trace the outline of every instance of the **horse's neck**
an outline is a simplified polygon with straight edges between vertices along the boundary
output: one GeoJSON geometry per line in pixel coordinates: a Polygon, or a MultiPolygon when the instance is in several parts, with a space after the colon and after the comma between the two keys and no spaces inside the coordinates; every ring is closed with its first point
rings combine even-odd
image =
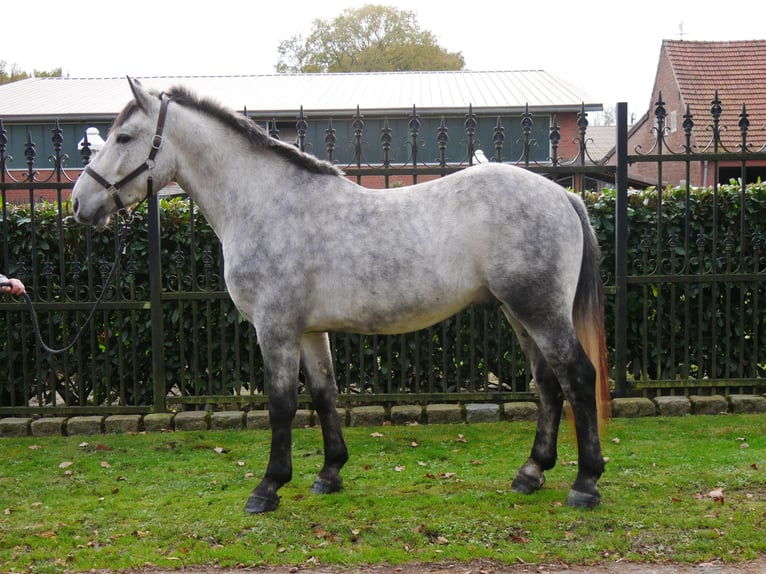
{"type": "Polygon", "coordinates": [[[236,134],[232,133],[229,138],[216,140],[211,134],[221,134],[221,127],[213,120],[206,118],[187,133],[176,133],[176,140],[179,151],[176,179],[179,184],[198,205],[206,219],[221,239],[225,241],[227,230],[242,229],[237,223],[246,218],[256,225],[263,212],[257,207],[265,203],[264,194],[272,193],[281,178],[281,170],[287,169],[280,160],[267,163],[267,150],[255,151],[236,134]]]}

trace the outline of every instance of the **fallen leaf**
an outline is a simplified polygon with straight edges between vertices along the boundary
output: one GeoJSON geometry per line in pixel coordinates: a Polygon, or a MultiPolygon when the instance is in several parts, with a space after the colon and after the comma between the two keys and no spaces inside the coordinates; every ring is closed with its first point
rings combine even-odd
{"type": "Polygon", "coordinates": [[[111,468],[111,465],[106,461],[101,461],[100,463],[100,467],[106,469],[111,468]]]}
{"type": "Polygon", "coordinates": [[[400,466],[396,466],[395,469],[396,472],[403,472],[405,469],[406,471],[406,466],[402,465],[400,466]]]}
{"type": "Polygon", "coordinates": [[[246,464],[246,462],[242,460],[238,460],[240,461],[237,461],[237,466],[242,467],[244,467],[246,464]]]}
{"type": "Polygon", "coordinates": [[[27,447],[31,450],[37,450],[41,448],[43,448],[39,445],[35,445],[37,444],[27,447]]]}
{"type": "Polygon", "coordinates": [[[110,451],[111,449],[111,448],[103,444],[98,444],[96,447],[96,451],[110,451]]]}
{"type": "Polygon", "coordinates": [[[621,440],[618,438],[616,437],[611,441],[615,444],[620,444],[621,440]]]}
{"type": "Polygon", "coordinates": [[[717,488],[710,491],[705,496],[714,500],[714,501],[722,504],[724,501],[724,488],[717,488]]]}
{"type": "Polygon", "coordinates": [[[5,508],[3,512],[3,514],[7,516],[10,515],[11,515],[12,511],[11,508],[5,508]]]}
{"type": "Polygon", "coordinates": [[[65,469],[73,465],[74,463],[70,461],[64,461],[59,464],[59,468],[65,469]]]}
{"type": "Polygon", "coordinates": [[[382,433],[376,431],[376,432],[371,433],[370,436],[374,438],[380,438],[384,436],[382,433]]]}
{"type": "Polygon", "coordinates": [[[81,442],[78,446],[81,448],[85,448],[89,446],[89,443],[87,442],[81,442]]]}
{"type": "Polygon", "coordinates": [[[456,438],[456,442],[460,442],[465,443],[469,442],[465,438],[463,434],[458,434],[458,437],[456,438]]]}
{"type": "Polygon", "coordinates": [[[414,447],[418,447],[419,445],[416,441],[412,441],[410,444],[410,446],[414,448],[414,447]]]}
{"type": "Polygon", "coordinates": [[[749,448],[749,444],[746,442],[744,442],[740,444],[740,448],[743,449],[749,448]]]}

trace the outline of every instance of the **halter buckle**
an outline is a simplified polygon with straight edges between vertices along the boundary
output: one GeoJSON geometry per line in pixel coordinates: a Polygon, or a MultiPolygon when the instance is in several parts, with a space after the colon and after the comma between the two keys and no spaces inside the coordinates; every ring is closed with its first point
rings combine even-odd
{"type": "Polygon", "coordinates": [[[153,136],[152,144],[152,148],[154,151],[158,151],[161,147],[163,142],[163,136],[158,133],[153,136]]]}
{"type": "Polygon", "coordinates": [[[118,209],[119,212],[125,210],[125,206],[121,199],[119,195],[119,188],[112,184],[107,190],[108,194],[109,193],[118,209]]]}

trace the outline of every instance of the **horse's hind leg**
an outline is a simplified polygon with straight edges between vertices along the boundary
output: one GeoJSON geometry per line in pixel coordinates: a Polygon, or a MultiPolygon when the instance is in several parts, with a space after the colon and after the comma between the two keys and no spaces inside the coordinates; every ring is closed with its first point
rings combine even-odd
{"type": "Polygon", "coordinates": [[[544,483],[544,472],[555,465],[557,457],[557,440],[563,404],[563,395],[557,378],[524,328],[506,311],[506,315],[511,323],[524,351],[532,366],[535,383],[538,390],[539,406],[537,427],[531,455],[518,471],[512,483],[512,491],[529,494],[541,488],[544,483]]]}
{"type": "Polygon", "coordinates": [[[324,465],[311,488],[312,492],[326,494],[338,491],[343,486],[339,471],[348,459],[348,451],[343,437],[341,423],[337,411],[337,402],[338,394],[327,333],[304,334],[301,344],[301,359],[304,373],[307,377],[313,406],[319,418],[322,429],[324,446],[324,465]]]}
{"type": "MultiPolygon", "coordinates": [[[[555,464],[557,434],[564,398],[572,404],[578,447],[578,474],[567,499],[567,505],[588,508],[595,507],[601,500],[596,484],[604,469],[604,461],[601,454],[595,391],[596,376],[594,368],[577,339],[571,324],[562,317],[559,321],[559,328],[552,328],[557,322],[549,318],[544,321],[545,327],[537,329],[533,337],[535,341],[528,341],[526,350],[530,352],[535,368],[535,375],[540,394],[540,407],[537,432],[531,456],[519,471],[513,485],[514,489],[524,492],[532,492],[534,484],[542,485],[542,472],[555,464]]],[[[525,331],[530,332],[529,321],[525,331]]]]}

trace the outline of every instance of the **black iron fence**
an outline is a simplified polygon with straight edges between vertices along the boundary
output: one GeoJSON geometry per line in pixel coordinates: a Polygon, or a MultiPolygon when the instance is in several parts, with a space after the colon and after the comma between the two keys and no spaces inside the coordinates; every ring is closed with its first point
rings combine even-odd
{"type": "MultiPolygon", "coordinates": [[[[103,290],[104,302],[83,336],[69,352],[49,356],[35,344],[30,317],[22,302],[4,296],[0,303],[0,414],[40,413],[143,412],[214,405],[259,406],[268,397],[255,332],[234,309],[223,283],[221,248],[194,203],[179,190],[169,190],[139,211],[113,284],[105,285],[119,247],[120,222],[100,232],[74,223],[67,198],[81,167],[91,155],[87,144],[76,161],[64,154],[59,126],[52,127],[53,150],[43,171],[32,140],[25,147],[25,169],[9,169],[6,133],[0,122],[0,191],[2,195],[2,271],[25,280],[41,319],[43,335],[53,347],[68,343],[103,290]]],[[[580,112],[575,134],[561,134],[556,116],[542,118],[548,138],[541,140],[532,113],[522,114],[512,159],[508,157],[502,121],[494,121],[490,132],[477,135],[478,118],[469,107],[459,134],[443,125],[428,135],[421,131],[416,108],[408,120],[409,157],[402,163],[393,163],[387,153],[393,137],[386,121],[369,134],[359,113],[349,145],[354,149],[353,161],[344,168],[350,178],[384,187],[446,175],[478,161],[478,142],[492,142],[490,160],[509,161],[570,184],[589,198],[608,196],[585,193],[594,181],[617,187],[611,216],[600,228],[603,243],[614,248],[615,258],[604,261],[604,279],[609,295],[608,342],[617,393],[700,393],[723,388],[727,392],[762,390],[766,362],[763,305],[766,268],[760,246],[760,227],[748,218],[749,198],[743,183],[741,192],[742,226],[719,236],[717,222],[700,236],[693,236],[694,210],[686,209],[684,234],[668,223],[662,185],[657,188],[656,222],[644,233],[639,250],[628,246],[628,166],[630,162],[697,162],[702,151],[641,155],[628,152],[626,110],[622,104],[618,109],[616,166],[590,156],[587,114],[580,112]],[[423,138],[434,138],[436,151],[459,142],[461,153],[418,156],[423,138]],[[364,159],[367,138],[379,140],[380,162],[364,159]],[[562,158],[558,149],[562,137],[572,142],[570,157],[562,158]]],[[[337,333],[332,338],[342,402],[504,401],[534,397],[526,360],[499,310],[476,306],[424,331],[396,336],[363,336],[337,333]]],[[[338,140],[331,121],[322,133],[300,114],[296,127],[296,144],[331,159],[338,140]],[[322,135],[323,142],[307,142],[311,130],[322,135]]],[[[763,150],[744,149],[732,156],[743,165],[766,158],[763,150]]],[[[685,187],[687,207],[696,191],[685,187]]]]}
{"type": "Polygon", "coordinates": [[[615,312],[614,369],[617,392],[621,394],[757,393],[766,390],[766,255],[762,246],[766,224],[766,189],[759,179],[766,165],[766,126],[751,126],[746,105],[729,102],[729,117],[737,115],[737,126],[725,126],[720,122],[725,105],[716,94],[711,94],[709,113],[695,118],[687,105],[680,129],[670,129],[663,95],[659,94],[645,132],[652,136],[629,149],[626,104],[618,104],[616,161],[617,169],[617,195],[615,205],[615,312]],[[627,186],[628,166],[653,166],[655,188],[650,192],[632,196],[627,186]],[[672,189],[663,185],[663,176],[671,167],[682,177],[682,184],[672,189]],[[629,217],[640,209],[651,214],[642,221],[629,217]],[[691,185],[695,177],[709,186],[691,185]],[[751,143],[755,136],[761,143],[751,143]]]}

